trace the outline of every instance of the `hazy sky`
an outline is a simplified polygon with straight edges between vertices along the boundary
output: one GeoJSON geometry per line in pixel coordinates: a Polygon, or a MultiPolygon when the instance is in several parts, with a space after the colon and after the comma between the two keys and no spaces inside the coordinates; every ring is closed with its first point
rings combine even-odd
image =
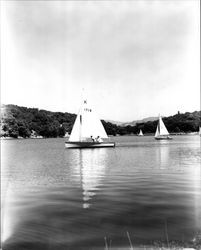
{"type": "Polygon", "coordinates": [[[10,103],[23,106],[43,108],[48,110],[77,113],[81,99],[81,93],[84,88],[90,101],[102,119],[110,119],[120,121],[130,121],[151,116],[156,116],[160,113],[165,116],[175,114],[178,110],[182,112],[200,110],[200,51],[199,0],[163,1],[135,1],[8,1],[2,2],[1,14],[2,30],[1,46],[2,50],[1,59],[1,77],[2,103],[6,104],[10,103]]]}

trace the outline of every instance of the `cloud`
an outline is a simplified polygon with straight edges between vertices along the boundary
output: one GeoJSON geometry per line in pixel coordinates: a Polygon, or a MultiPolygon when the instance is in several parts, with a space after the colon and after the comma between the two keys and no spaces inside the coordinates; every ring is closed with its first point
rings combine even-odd
{"type": "MultiPolygon", "coordinates": [[[[75,107],[75,101],[84,85],[89,91],[94,102],[98,94],[110,98],[101,104],[106,107],[112,102],[119,106],[121,101],[125,103],[125,108],[121,107],[121,113],[125,113],[126,105],[132,105],[134,100],[138,102],[145,102],[149,105],[147,95],[164,95],[164,88],[170,92],[177,86],[184,85],[186,89],[190,84],[184,81],[184,75],[198,74],[189,68],[188,60],[194,63],[198,60],[192,57],[191,53],[194,45],[197,51],[199,31],[196,31],[197,20],[199,10],[196,2],[182,2],[134,1],[117,2],[65,1],[34,1],[28,2],[20,1],[6,3],[6,21],[10,36],[6,38],[9,43],[14,57],[17,64],[12,65],[12,60],[7,60],[11,63],[6,68],[12,67],[15,80],[24,91],[24,97],[30,87],[35,94],[39,88],[38,104],[43,106],[42,97],[48,88],[49,98],[46,103],[54,108],[50,101],[53,94],[60,104],[59,109],[66,101],[72,111],[75,107]],[[64,94],[69,92],[67,101],[64,94]],[[19,71],[21,76],[19,84],[19,71]],[[29,87],[23,87],[28,83],[29,87]]],[[[10,76],[10,88],[13,83],[10,76]]],[[[106,115],[111,116],[112,110],[106,115]]],[[[23,97],[24,103],[28,101],[23,97]]],[[[196,79],[194,85],[198,84],[196,79]]],[[[176,97],[173,103],[177,101],[176,97]]]]}

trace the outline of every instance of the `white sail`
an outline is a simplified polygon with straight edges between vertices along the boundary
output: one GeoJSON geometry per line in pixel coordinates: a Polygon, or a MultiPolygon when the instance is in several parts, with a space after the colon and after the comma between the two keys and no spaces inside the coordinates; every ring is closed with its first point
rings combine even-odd
{"type": "Polygon", "coordinates": [[[160,135],[169,135],[169,132],[167,130],[165,125],[162,120],[161,115],[159,118],[159,131],[160,135]]]}
{"type": "Polygon", "coordinates": [[[81,135],[80,130],[81,132],[80,119],[80,111],[77,116],[72,130],[69,138],[69,141],[80,141],[81,139],[81,135]]]}
{"type": "Polygon", "coordinates": [[[158,126],[157,125],[156,134],[155,132],[155,137],[156,137],[160,135],[159,132],[158,126]]]}
{"type": "Polygon", "coordinates": [[[140,128],[140,131],[139,136],[143,136],[142,130],[140,128]]]}
{"type": "Polygon", "coordinates": [[[86,100],[85,99],[80,110],[78,114],[70,136],[69,141],[84,141],[92,137],[95,138],[99,137],[100,138],[108,138],[108,137],[102,124],[91,107],[89,107],[86,100]]]}

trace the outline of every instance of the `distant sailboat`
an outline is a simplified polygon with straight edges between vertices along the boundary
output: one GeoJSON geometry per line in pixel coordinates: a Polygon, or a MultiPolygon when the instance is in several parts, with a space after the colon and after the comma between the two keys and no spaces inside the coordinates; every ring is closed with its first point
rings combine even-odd
{"type": "Polygon", "coordinates": [[[158,140],[169,140],[173,138],[171,137],[170,137],[169,133],[160,115],[159,116],[159,120],[156,131],[155,135],[155,139],[158,140]]]}
{"type": "Polygon", "coordinates": [[[139,136],[143,136],[143,133],[141,129],[140,130],[140,131],[138,135],[139,136]]]}
{"type": "Polygon", "coordinates": [[[201,137],[201,127],[199,127],[199,134],[201,137]]]}
{"type": "Polygon", "coordinates": [[[86,99],[84,99],[82,104],[77,116],[71,133],[69,139],[65,144],[66,149],[67,148],[91,148],[110,147],[114,147],[115,143],[114,142],[104,141],[104,139],[108,139],[108,137],[103,126],[101,122],[96,116],[94,112],[90,106],[89,108],[89,106],[86,99]]]}

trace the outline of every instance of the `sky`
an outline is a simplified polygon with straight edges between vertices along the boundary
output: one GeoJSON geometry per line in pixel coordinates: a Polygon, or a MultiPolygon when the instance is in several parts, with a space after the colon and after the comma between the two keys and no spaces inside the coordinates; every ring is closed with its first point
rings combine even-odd
{"type": "Polygon", "coordinates": [[[126,1],[1,1],[1,104],[11,104],[48,110],[75,113],[79,110],[83,91],[101,119],[105,119],[126,122],[160,114],[164,116],[173,115],[179,111],[182,112],[200,110],[200,13],[200,5],[199,0],[186,0],[180,1],[166,0],[126,1]]]}

